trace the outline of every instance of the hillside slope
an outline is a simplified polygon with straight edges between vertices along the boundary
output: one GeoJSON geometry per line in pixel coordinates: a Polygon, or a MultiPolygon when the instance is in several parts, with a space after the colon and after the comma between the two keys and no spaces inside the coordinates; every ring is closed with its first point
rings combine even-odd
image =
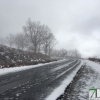
{"type": "Polygon", "coordinates": [[[43,63],[52,61],[53,60],[49,57],[45,55],[40,53],[36,54],[35,54],[32,52],[24,51],[13,48],[10,48],[6,46],[2,45],[0,45],[0,66],[1,68],[6,67],[10,67],[24,65],[33,65],[39,63],[43,63]]]}

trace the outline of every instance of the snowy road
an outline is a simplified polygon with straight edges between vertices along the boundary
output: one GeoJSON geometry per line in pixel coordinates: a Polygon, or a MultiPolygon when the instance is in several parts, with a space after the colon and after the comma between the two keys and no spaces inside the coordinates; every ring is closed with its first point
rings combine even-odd
{"type": "Polygon", "coordinates": [[[73,70],[75,70],[80,63],[80,61],[71,59],[67,59],[65,62],[65,60],[59,63],[53,63],[49,64],[39,67],[33,68],[26,70],[18,72],[16,72],[0,76],[0,100],[44,100],[44,98],[52,92],[54,88],[58,86],[60,81],[62,81],[65,77],[66,76],[73,70]]]}

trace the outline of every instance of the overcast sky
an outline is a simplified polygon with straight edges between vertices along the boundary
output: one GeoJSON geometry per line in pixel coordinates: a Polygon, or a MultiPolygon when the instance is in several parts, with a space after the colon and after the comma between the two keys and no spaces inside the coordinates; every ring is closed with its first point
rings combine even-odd
{"type": "Polygon", "coordinates": [[[15,34],[19,32],[22,32],[22,26],[24,26],[28,18],[32,18],[30,19],[34,21],[39,21],[42,23],[40,24],[45,24],[49,26],[53,33],[55,34],[56,38],[59,42],[56,46],[57,49],[64,48],[69,49],[67,50],[74,49],[78,49],[83,56],[84,57],[92,56],[96,56],[100,57],[100,0],[0,0],[0,37],[4,37],[10,33],[15,34]]]}

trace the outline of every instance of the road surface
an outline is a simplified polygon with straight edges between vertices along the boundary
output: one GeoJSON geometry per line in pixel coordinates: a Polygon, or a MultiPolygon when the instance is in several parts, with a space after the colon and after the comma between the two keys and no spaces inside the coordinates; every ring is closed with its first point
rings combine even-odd
{"type": "Polygon", "coordinates": [[[80,63],[80,62],[81,61],[72,59],[68,59],[58,63],[49,64],[42,66],[26,70],[12,73],[5,75],[0,76],[0,100],[44,100],[44,98],[52,92],[54,88],[56,88],[65,77],[74,70],[75,70],[80,63]]]}

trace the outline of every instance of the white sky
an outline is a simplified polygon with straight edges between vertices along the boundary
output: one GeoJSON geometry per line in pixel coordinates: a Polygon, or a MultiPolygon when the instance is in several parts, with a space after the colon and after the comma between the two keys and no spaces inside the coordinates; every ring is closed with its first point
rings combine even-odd
{"type": "Polygon", "coordinates": [[[57,49],[64,48],[69,50],[72,49],[78,49],[83,56],[84,57],[92,56],[96,56],[100,57],[100,52],[99,54],[100,46],[100,0],[0,0],[0,37],[3,37],[9,34],[10,33],[15,34],[19,32],[22,32],[22,26],[24,26],[28,18],[30,18],[34,21],[39,21],[42,23],[40,24],[45,24],[49,26],[54,34],[55,34],[56,38],[59,42],[58,46],[57,44],[56,47],[57,49]]]}

